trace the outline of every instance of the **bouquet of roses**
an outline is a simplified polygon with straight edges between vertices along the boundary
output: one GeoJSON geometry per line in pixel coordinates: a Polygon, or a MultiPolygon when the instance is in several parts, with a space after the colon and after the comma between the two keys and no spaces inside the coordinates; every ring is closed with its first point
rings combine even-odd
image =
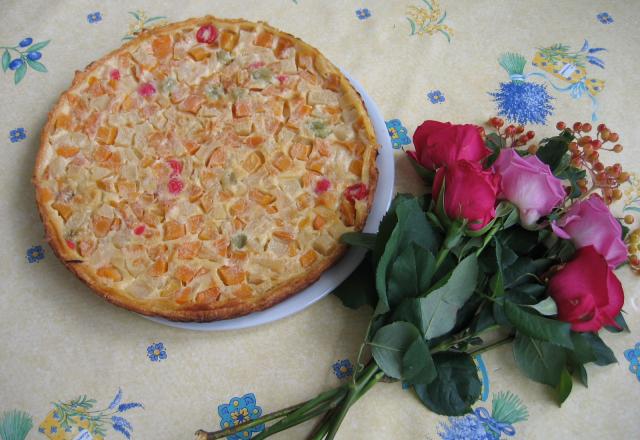
{"type": "Polygon", "coordinates": [[[376,234],[352,233],[343,235],[343,242],[368,249],[367,257],[354,273],[334,292],[347,307],[371,306],[373,312],[351,380],[308,401],[215,433],[197,432],[198,439],[218,439],[260,424],[275,421],[254,439],[259,440],[320,415],[311,439],[333,439],[350,407],[379,381],[400,380],[412,387],[418,399],[432,412],[455,417],[469,412],[481,393],[481,384],[472,356],[512,341],[515,363],[528,378],[553,387],[559,405],[570,395],[574,377],[587,386],[586,364],[606,365],[617,360],[597,333],[603,328],[615,333],[627,329],[621,313],[625,294],[613,270],[629,259],[624,239],[628,229],[610,213],[609,205],[622,196],[619,186],[630,178],[618,165],[604,166],[599,155],[605,150],[619,152],[618,136],[601,123],[594,138],[590,123],[576,123],[570,128],[558,122],[559,134],[530,145],[535,133],[493,117],[489,122],[495,131],[487,135],[479,126],[425,121],[414,134],[415,152],[407,152],[427,187],[427,196],[397,195],[376,234]]]}

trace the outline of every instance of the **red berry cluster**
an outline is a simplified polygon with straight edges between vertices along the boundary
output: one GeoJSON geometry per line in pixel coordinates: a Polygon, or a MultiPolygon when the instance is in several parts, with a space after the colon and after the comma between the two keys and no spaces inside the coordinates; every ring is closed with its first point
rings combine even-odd
{"type": "Polygon", "coordinates": [[[577,182],[582,193],[586,195],[594,191],[600,191],[606,204],[610,204],[622,198],[622,192],[619,187],[623,183],[629,181],[629,173],[622,170],[622,166],[618,163],[607,167],[600,159],[600,151],[610,151],[616,153],[623,151],[622,145],[618,144],[619,135],[611,130],[604,124],[598,124],[595,137],[588,135],[593,129],[592,124],[576,122],[569,129],[564,122],[558,122],[555,127],[560,130],[570,130],[577,140],[570,143],[569,148],[571,155],[571,164],[575,167],[585,169],[590,174],[591,188],[587,179],[581,179],[577,182]]]}
{"type": "MultiPolygon", "coordinates": [[[[501,137],[503,137],[511,148],[524,146],[535,137],[535,132],[531,130],[525,131],[525,127],[521,125],[513,125],[511,124],[503,128],[505,123],[503,119],[497,117],[493,117],[488,120],[488,125],[494,128],[501,137]]],[[[532,154],[536,154],[538,147],[534,144],[530,144],[527,150],[532,154]]]]}

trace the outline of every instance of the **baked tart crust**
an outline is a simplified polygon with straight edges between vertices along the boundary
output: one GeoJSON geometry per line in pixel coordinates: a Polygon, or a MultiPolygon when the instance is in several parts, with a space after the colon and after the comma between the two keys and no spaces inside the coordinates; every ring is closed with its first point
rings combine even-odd
{"type": "Polygon", "coordinates": [[[377,180],[376,157],[379,149],[363,101],[340,71],[315,48],[264,23],[205,16],[145,31],[133,40],[76,73],[71,87],[60,96],[43,130],[33,178],[39,210],[50,246],[66,267],[109,302],[139,313],[182,321],[208,321],[232,318],[270,307],[310,285],[346,251],[338,238],[345,232],[361,230],[370,211],[377,180]]]}

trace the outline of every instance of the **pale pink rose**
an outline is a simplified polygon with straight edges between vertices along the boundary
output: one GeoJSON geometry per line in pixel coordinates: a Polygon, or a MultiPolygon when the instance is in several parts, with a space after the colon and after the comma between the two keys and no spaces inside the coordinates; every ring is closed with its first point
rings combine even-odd
{"type": "Polygon", "coordinates": [[[627,249],[622,238],[622,228],[600,196],[593,193],[589,198],[573,204],[562,218],[556,224],[552,224],[552,228],[556,234],[562,238],[569,239],[579,248],[591,245],[606,259],[610,267],[614,268],[627,260],[627,249]]]}
{"type": "Polygon", "coordinates": [[[499,198],[508,200],[518,207],[522,224],[526,226],[532,225],[541,217],[550,213],[559,204],[563,201],[566,196],[562,181],[554,176],[548,165],[539,160],[537,156],[533,155],[522,157],[513,149],[503,149],[494,165],[495,170],[501,177],[501,182],[499,198]]]}

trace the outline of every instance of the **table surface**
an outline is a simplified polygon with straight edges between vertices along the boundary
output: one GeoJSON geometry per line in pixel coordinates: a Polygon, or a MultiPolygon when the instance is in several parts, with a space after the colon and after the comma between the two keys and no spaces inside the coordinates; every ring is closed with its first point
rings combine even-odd
{"type": "MultiPolygon", "coordinates": [[[[28,36],[36,42],[51,40],[17,85],[14,71],[0,72],[0,142],[5,160],[0,161],[0,231],[5,238],[0,251],[0,411],[19,409],[29,414],[34,425],[27,438],[73,439],[87,427],[95,439],[124,439],[112,417],[117,408],[132,426],[132,439],[189,439],[197,428],[213,430],[221,426],[220,410],[268,412],[302,401],[339,384],[356,354],[368,320],[368,310],[350,311],[331,295],[302,312],[272,324],[244,330],[213,333],[191,332],[162,326],[102,301],[61,265],[44,240],[30,179],[41,129],[55,100],[69,85],[75,71],[120,45],[123,39],[140,28],[206,14],[266,21],[307,41],[360,81],[381,109],[394,140],[397,191],[420,192],[421,186],[401,148],[412,148],[410,134],[425,119],[481,123],[501,110],[530,122],[539,136],[550,135],[556,120],[605,121],[617,131],[626,149],[618,158],[628,171],[639,171],[640,131],[636,114],[640,95],[637,80],[640,69],[640,2],[570,1],[410,0],[232,0],[171,2],[158,0],[61,2],[3,0],[0,17],[0,46],[12,47],[28,36]],[[505,52],[521,53],[527,61],[523,86],[516,87],[497,59],[505,52]],[[77,399],[90,410],[72,417],[71,432],[62,429],[56,406],[77,399]],[[560,53],[553,64],[535,63],[544,48],[560,53]],[[575,56],[586,63],[569,76],[565,68],[575,56]]],[[[514,425],[516,439],[637,439],[640,383],[640,283],[627,267],[617,271],[626,289],[626,317],[632,333],[602,335],[620,362],[606,367],[589,367],[589,388],[576,384],[571,398],[559,409],[547,388],[526,379],[515,368],[510,348],[503,347],[484,354],[477,362],[483,379],[483,397],[475,407],[489,409],[506,391],[520,398],[529,418],[514,425]]],[[[507,433],[485,434],[475,415],[450,420],[430,413],[400,383],[378,385],[350,411],[338,439],[464,439],[507,438],[507,433]]],[[[639,210],[640,178],[618,207],[639,210]]],[[[276,438],[302,439],[312,426],[302,425],[276,438]]]]}

